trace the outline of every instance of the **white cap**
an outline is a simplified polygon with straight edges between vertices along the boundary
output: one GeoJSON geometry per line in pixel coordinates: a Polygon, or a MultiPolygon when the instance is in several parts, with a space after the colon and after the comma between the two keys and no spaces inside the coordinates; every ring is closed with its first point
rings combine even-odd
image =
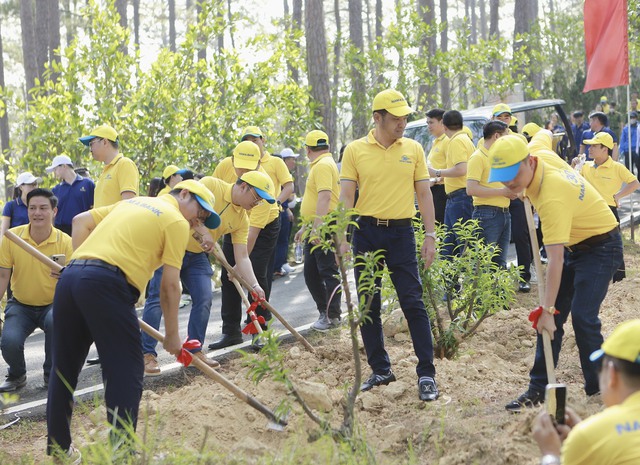
{"type": "Polygon", "coordinates": [[[51,165],[45,169],[47,173],[51,173],[55,168],[61,165],[69,165],[73,166],[73,164],[71,160],[68,156],[64,155],[60,155],[55,157],[54,157],[53,161],[51,165]]]}
{"type": "Polygon", "coordinates": [[[41,183],[42,182],[42,178],[33,176],[33,174],[29,172],[25,172],[20,174],[17,178],[16,183],[16,187],[18,187],[25,184],[41,183]]]}
{"type": "Polygon", "coordinates": [[[285,159],[286,158],[295,158],[299,157],[299,154],[293,152],[293,150],[289,148],[284,148],[281,152],[280,154],[281,158],[285,159]]]}

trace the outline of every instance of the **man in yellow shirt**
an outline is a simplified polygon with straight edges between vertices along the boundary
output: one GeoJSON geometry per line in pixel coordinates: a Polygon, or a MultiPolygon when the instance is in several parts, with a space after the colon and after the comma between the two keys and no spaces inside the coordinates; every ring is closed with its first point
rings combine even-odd
{"type": "Polygon", "coordinates": [[[636,319],[620,323],[603,344],[602,348],[593,353],[589,359],[598,366],[601,397],[607,409],[582,421],[571,408],[566,408],[565,425],[553,425],[550,415],[544,411],[540,412],[533,425],[533,436],[537,443],[543,456],[541,463],[548,465],[628,465],[640,463],[640,359],[640,320],[636,319]]]}
{"type": "Polygon", "coordinates": [[[445,154],[446,160],[446,169],[429,168],[429,174],[438,178],[444,178],[445,191],[447,195],[444,222],[446,229],[446,233],[441,253],[444,258],[449,258],[459,255],[462,250],[462,245],[459,241],[457,235],[453,229],[454,225],[459,221],[463,223],[471,219],[473,208],[472,198],[466,193],[467,167],[468,160],[475,150],[472,142],[463,130],[463,118],[461,113],[455,110],[451,110],[444,113],[442,121],[445,129],[445,133],[449,139],[445,154]]]}
{"type": "Polygon", "coordinates": [[[331,250],[325,251],[318,248],[311,250],[320,242],[317,238],[316,228],[325,220],[325,216],[336,208],[340,193],[340,181],[337,166],[330,151],[329,137],[324,131],[314,130],[307,134],[305,140],[307,156],[310,163],[310,169],[301,206],[300,212],[303,222],[302,226],[295,236],[295,241],[300,242],[307,226],[311,222],[311,228],[304,243],[304,272],[305,282],[313,298],[320,315],[318,319],[310,328],[322,332],[340,325],[341,317],[340,302],[341,298],[339,273],[334,254],[331,250]]]}
{"type": "Polygon", "coordinates": [[[489,182],[501,182],[515,193],[524,192],[539,214],[548,261],[545,286],[546,291],[537,325],[538,333],[536,354],[527,391],[505,406],[507,410],[518,411],[525,407],[531,407],[543,401],[547,379],[541,333],[546,330],[551,334],[554,364],[558,360],[563,334],[563,325],[571,314],[587,395],[599,393],[597,374],[589,359],[590,354],[602,345],[601,324],[598,313],[613,275],[622,260],[622,242],[616,219],[599,193],[570,167],[558,168],[529,153],[527,145],[514,134],[498,138],[489,151],[491,170],[489,182]]]}
{"type": "Polygon", "coordinates": [[[110,205],[121,200],[129,199],[138,195],[139,185],[139,175],[137,167],[133,161],[119,153],[120,140],[118,134],[113,127],[105,124],[93,129],[90,134],[79,139],[83,144],[89,148],[94,159],[104,164],[104,168],[96,183],[94,195],[94,208],[110,205]]]}
{"type": "MultiPolygon", "coordinates": [[[[613,137],[605,132],[598,132],[592,139],[584,140],[583,143],[591,146],[590,153],[592,160],[585,163],[580,171],[584,178],[600,193],[611,209],[619,224],[620,220],[617,209],[620,205],[620,200],[640,188],[640,182],[623,164],[613,161],[612,156],[614,145],[613,137]]],[[[624,260],[619,268],[613,276],[613,283],[620,281],[626,277],[624,260]]]]}
{"type": "Polygon", "coordinates": [[[129,433],[135,430],[142,390],[144,368],[139,327],[135,304],[155,270],[162,265],[161,304],[165,322],[164,348],[173,355],[179,354],[182,344],[177,319],[180,296],[180,269],[189,237],[189,230],[203,223],[211,225],[220,219],[213,209],[213,194],[193,179],[177,184],[169,194],[154,198],[146,197],[135,198],[85,212],[73,218],[72,240],[75,250],[56,287],[53,315],[53,363],[47,403],[48,454],[68,453],[71,446],[70,426],[73,407],[73,395],[81,368],[91,345],[94,341],[101,359],[108,424],[113,426],[110,437],[114,447],[122,441],[125,447],[131,447],[129,433]]]}
{"type": "MultiPolygon", "coordinates": [[[[0,299],[4,294],[11,280],[13,294],[7,301],[5,312],[5,322],[0,343],[3,357],[8,366],[8,374],[5,381],[0,386],[0,392],[14,392],[27,384],[24,350],[25,339],[38,327],[45,332],[45,361],[43,365],[45,387],[48,383],[51,369],[51,336],[53,320],[51,311],[56,280],[51,274],[51,270],[37,261],[29,254],[7,238],[0,240],[0,299]]],[[[70,258],[72,251],[70,237],[58,229],[53,228],[53,221],[57,211],[57,199],[49,189],[36,188],[27,194],[28,224],[9,229],[16,235],[49,257],[62,255],[66,259],[70,258]]]]}
{"type": "MultiPolygon", "coordinates": [[[[425,401],[436,400],[439,395],[435,380],[435,367],[433,363],[433,344],[430,323],[422,298],[422,287],[418,269],[413,221],[416,212],[414,202],[416,196],[425,232],[425,240],[420,249],[426,267],[430,266],[435,256],[434,212],[429,179],[424,152],[420,144],[403,136],[409,114],[413,111],[402,94],[391,88],[376,94],[372,107],[375,126],[367,136],[352,142],[345,148],[341,171],[341,201],[347,209],[354,207],[356,187],[360,190],[357,206],[359,228],[353,231],[353,248],[355,256],[383,249],[383,263],[387,266],[403,312],[407,320],[418,362],[417,367],[419,398],[425,401]]],[[[384,343],[380,313],[381,305],[378,281],[369,314],[370,320],[361,325],[361,335],[373,374],[359,387],[363,392],[379,385],[386,385],[396,380],[384,343]]],[[[347,253],[350,247],[345,238],[340,238],[339,248],[342,254],[347,253]]],[[[360,280],[361,267],[355,267],[356,282],[360,280]]]]}
{"type": "MultiPolygon", "coordinates": [[[[239,143],[234,150],[232,156],[221,161],[215,169],[213,176],[229,183],[236,183],[244,174],[255,171],[262,174],[260,183],[268,184],[269,189],[253,186],[257,203],[249,213],[249,230],[247,240],[247,247],[253,271],[260,286],[264,290],[265,298],[269,301],[273,274],[271,273],[280,225],[279,220],[280,212],[274,196],[275,187],[271,179],[261,166],[260,149],[256,143],[246,140],[239,143]]],[[[243,339],[240,324],[242,320],[242,300],[233,283],[229,279],[226,271],[223,267],[221,279],[222,302],[221,313],[223,323],[221,338],[208,345],[209,349],[216,350],[242,343],[243,339]]],[[[233,266],[236,262],[233,240],[231,234],[225,234],[222,247],[226,259],[233,266]]],[[[259,306],[256,313],[268,322],[272,317],[271,312],[259,306]]],[[[257,344],[252,348],[259,349],[257,344]]]]}
{"type": "MultiPolygon", "coordinates": [[[[446,152],[449,139],[445,132],[445,128],[442,120],[445,110],[437,108],[429,110],[426,114],[427,128],[434,139],[427,158],[427,165],[431,168],[437,170],[442,170],[446,169],[446,152]]],[[[444,225],[444,217],[447,198],[443,179],[439,179],[431,186],[435,215],[435,220],[444,225]]]]}
{"type": "Polygon", "coordinates": [[[500,183],[488,183],[490,168],[488,154],[490,148],[496,140],[507,133],[508,126],[501,121],[490,121],[483,127],[483,145],[476,150],[469,160],[467,172],[467,194],[473,196],[474,208],[472,218],[478,220],[481,230],[480,234],[487,245],[492,244],[497,247],[492,261],[502,268],[506,268],[507,254],[511,232],[511,217],[509,211],[510,198],[514,198],[517,196],[500,183]]]}

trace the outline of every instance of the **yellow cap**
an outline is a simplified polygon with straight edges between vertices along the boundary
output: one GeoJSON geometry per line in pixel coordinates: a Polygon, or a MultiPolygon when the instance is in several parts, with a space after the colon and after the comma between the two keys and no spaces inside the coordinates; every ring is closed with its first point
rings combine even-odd
{"type": "Polygon", "coordinates": [[[268,175],[258,171],[249,171],[241,176],[240,179],[253,187],[258,195],[266,201],[271,204],[275,203],[273,182],[268,175]]]}
{"type": "Polygon", "coordinates": [[[255,126],[248,126],[243,129],[242,134],[240,140],[242,141],[248,136],[252,136],[256,137],[263,138],[263,134],[259,127],[255,126]]]}
{"type": "Polygon", "coordinates": [[[497,116],[504,113],[512,114],[511,108],[506,104],[502,103],[495,105],[492,111],[492,116],[497,116]]]}
{"type": "Polygon", "coordinates": [[[177,173],[180,169],[180,168],[175,165],[168,165],[164,170],[162,176],[163,180],[177,173]]]}
{"type": "Polygon", "coordinates": [[[520,162],[528,156],[529,152],[527,145],[523,139],[519,136],[509,134],[496,140],[489,150],[490,173],[488,182],[504,182],[512,180],[516,175],[519,169],[520,162]]]}
{"type": "Polygon", "coordinates": [[[415,111],[410,107],[402,94],[394,89],[387,89],[377,94],[374,99],[372,111],[385,110],[395,116],[405,116],[415,111]]]}
{"type": "Polygon", "coordinates": [[[542,128],[538,125],[535,123],[531,122],[526,124],[525,124],[522,130],[522,134],[530,138],[536,135],[542,128]]]}
{"type": "Polygon", "coordinates": [[[516,126],[518,122],[518,119],[514,116],[512,116],[510,121],[509,126],[516,126]]]}
{"type": "Polygon", "coordinates": [[[305,140],[305,144],[310,147],[329,147],[329,140],[328,135],[324,132],[320,130],[314,130],[309,132],[306,136],[305,140]]]}
{"type": "Polygon", "coordinates": [[[583,141],[584,144],[591,145],[601,144],[609,149],[613,149],[614,143],[612,136],[606,132],[597,132],[592,139],[584,140],[583,141]]]}
{"type": "Polygon", "coordinates": [[[233,151],[233,163],[234,167],[239,168],[252,170],[256,169],[261,158],[260,149],[254,142],[248,141],[243,141],[238,144],[233,151]]]}
{"type": "Polygon", "coordinates": [[[175,185],[173,189],[185,189],[192,193],[202,208],[211,213],[203,224],[209,229],[215,229],[220,225],[221,221],[219,216],[215,211],[213,206],[215,205],[215,197],[211,191],[206,186],[195,180],[184,180],[175,185]]]}
{"type": "Polygon", "coordinates": [[[609,337],[605,340],[600,349],[594,352],[590,356],[590,360],[595,361],[599,360],[605,354],[612,357],[634,363],[640,364],[640,319],[633,319],[622,323],[616,327],[609,337]]]}
{"type": "Polygon", "coordinates": [[[600,99],[600,102],[607,102],[608,100],[606,96],[602,96],[600,99]]]}
{"type": "Polygon", "coordinates": [[[79,138],[80,142],[89,147],[91,141],[95,138],[107,139],[114,142],[118,139],[118,134],[114,128],[108,125],[105,124],[98,126],[91,131],[89,135],[79,138]]]}

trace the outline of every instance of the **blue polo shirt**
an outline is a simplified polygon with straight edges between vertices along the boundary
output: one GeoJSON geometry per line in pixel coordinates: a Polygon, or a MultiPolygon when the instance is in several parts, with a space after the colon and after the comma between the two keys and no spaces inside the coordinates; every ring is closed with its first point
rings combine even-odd
{"type": "MultiPolygon", "coordinates": [[[[604,127],[599,131],[595,132],[590,130],[583,132],[582,139],[580,143],[583,144],[582,141],[587,140],[593,139],[593,138],[597,132],[605,132],[611,135],[614,142],[616,144],[618,143],[618,139],[615,133],[608,127],[604,127]]],[[[589,155],[589,150],[590,146],[585,144],[585,154],[587,160],[593,160],[589,155]]]]}
{"type": "Polygon", "coordinates": [[[93,181],[87,178],[84,178],[78,175],[71,185],[64,181],[55,186],[52,190],[58,199],[58,211],[55,220],[55,226],[70,226],[72,222],[73,217],[92,208],[94,201],[94,193],[95,185],[93,181]]]}
{"type": "Polygon", "coordinates": [[[3,210],[2,215],[4,217],[10,218],[10,228],[11,228],[29,223],[28,213],[28,209],[26,205],[22,201],[20,197],[17,198],[6,203],[3,210]]]}

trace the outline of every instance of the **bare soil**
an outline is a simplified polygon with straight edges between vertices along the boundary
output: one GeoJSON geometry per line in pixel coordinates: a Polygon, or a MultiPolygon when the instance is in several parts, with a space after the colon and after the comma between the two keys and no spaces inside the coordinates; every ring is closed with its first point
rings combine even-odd
{"type": "MultiPolygon", "coordinates": [[[[510,415],[503,406],[526,389],[534,354],[535,334],[527,318],[530,309],[536,306],[537,296],[535,285],[529,295],[519,295],[517,307],[489,318],[474,337],[464,342],[457,360],[436,360],[437,380],[442,395],[437,402],[425,403],[418,400],[415,369],[416,360],[408,333],[403,331],[385,340],[398,381],[359,395],[356,408],[357,422],[379,464],[409,463],[466,464],[538,464],[539,454],[530,434],[530,425],[536,411],[510,415]]],[[[138,427],[139,435],[154,443],[151,447],[159,464],[164,451],[180,443],[183,448],[217,450],[232,463],[338,463],[340,452],[330,439],[308,441],[318,430],[316,425],[306,418],[299,407],[294,407],[285,432],[275,432],[267,428],[267,419],[212,380],[188,371],[188,384],[145,392],[141,409],[146,412],[138,427]]],[[[286,365],[316,412],[329,418],[338,427],[342,418],[342,400],[353,379],[353,367],[347,329],[323,334],[309,334],[309,340],[317,348],[314,355],[299,344],[284,345],[286,365]]],[[[628,279],[611,286],[601,310],[604,337],[608,335],[619,322],[638,317],[640,280],[638,246],[627,244],[628,279]]],[[[587,398],[582,389],[582,376],[572,327],[568,323],[557,373],[558,381],[568,384],[569,402],[583,418],[604,408],[599,398],[587,398]]],[[[10,431],[0,431],[0,442],[5,459],[31,456],[36,463],[45,463],[45,422],[33,422],[10,431]]],[[[283,387],[271,381],[254,384],[246,378],[248,370],[238,358],[224,362],[221,373],[271,408],[275,408],[285,394],[283,387]]],[[[74,417],[74,436],[80,447],[104,437],[103,406],[90,414],[86,408],[74,417]]],[[[364,378],[370,373],[363,352],[364,378]]]]}

